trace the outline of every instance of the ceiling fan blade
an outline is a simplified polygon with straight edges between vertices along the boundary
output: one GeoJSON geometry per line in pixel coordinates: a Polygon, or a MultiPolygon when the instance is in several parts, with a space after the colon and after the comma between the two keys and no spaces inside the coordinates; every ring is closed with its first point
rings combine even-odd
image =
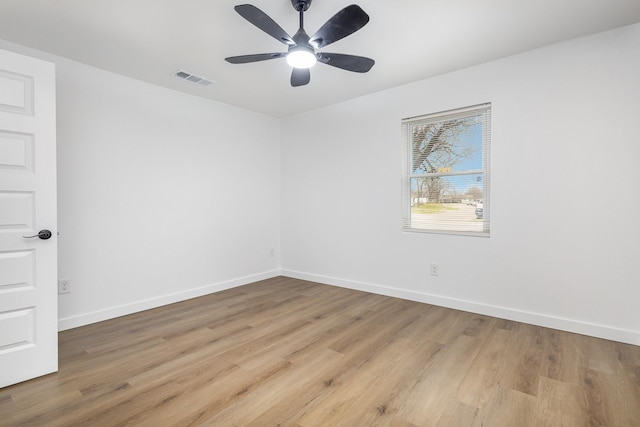
{"type": "Polygon", "coordinates": [[[294,87],[306,85],[310,82],[310,71],[307,67],[306,69],[300,68],[293,68],[291,79],[291,85],[294,87]]]}
{"type": "Polygon", "coordinates": [[[355,32],[368,23],[369,17],[360,7],[354,4],[346,7],[337,13],[324,24],[310,39],[310,43],[317,48],[321,48],[345,37],[355,32]]]}
{"type": "Polygon", "coordinates": [[[368,72],[372,68],[375,63],[373,59],[365,57],[345,54],[331,53],[323,52],[318,55],[318,61],[323,63],[329,65],[346,70],[355,72],[364,73],[368,72]]]}
{"type": "Polygon", "coordinates": [[[265,53],[263,54],[254,54],[237,56],[229,57],[225,58],[226,61],[233,64],[239,64],[255,62],[285,57],[287,53],[265,53]]]}
{"type": "Polygon", "coordinates": [[[257,27],[273,37],[277,40],[284,44],[291,45],[295,44],[291,36],[266,14],[261,10],[251,4],[236,5],[234,8],[236,12],[257,27]]]}

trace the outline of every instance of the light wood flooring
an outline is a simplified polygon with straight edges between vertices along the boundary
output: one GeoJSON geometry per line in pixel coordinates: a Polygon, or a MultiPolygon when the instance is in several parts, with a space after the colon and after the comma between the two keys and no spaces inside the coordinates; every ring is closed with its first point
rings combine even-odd
{"type": "Polygon", "coordinates": [[[59,333],[60,372],[0,390],[0,425],[5,426],[261,426],[398,426],[510,426],[640,426],[640,347],[408,301],[287,278],[275,278],[215,294],[59,333]]]}

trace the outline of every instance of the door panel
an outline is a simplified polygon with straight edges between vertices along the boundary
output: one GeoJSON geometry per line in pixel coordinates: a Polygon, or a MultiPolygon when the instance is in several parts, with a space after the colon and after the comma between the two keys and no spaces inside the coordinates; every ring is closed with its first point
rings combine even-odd
{"type": "MultiPolygon", "coordinates": [[[[21,74],[10,70],[11,64],[0,65],[0,111],[4,111],[12,113],[20,113],[28,115],[33,115],[34,96],[34,77],[29,75],[21,74]]],[[[22,69],[23,71],[30,72],[30,70],[22,69]]],[[[8,57],[5,52],[5,57],[8,57]]]]}
{"type": "Polygon", "coordinates": [[[30,251],[21,251],[0,253],[0,292],[18,288],[34,288],[34,271],[35,267],[34,260],[34,252],[30,251]]]}
{"type": "Polygon", "coordinates": [[[34,218],[34,196],[33,192],[12,192],[0,191],[0,230],[22,230],[26,232],[35,229],[34,218]]]}
{"type": "Polygon", "coordinates": [[[0,131],[0,169],[16,169],[32,171],[33,167],[33,136],[26,134],[7,132],[0,131]]]}
{"type": "Polygon", "coordinates": [[[6,351],[18,351],[22,348],[29,348],[34,346],[35,342],[35,308],[28,308],[0,314],[0,353],[6,351]]]}
{"type": "Polygon", "coordinates": [[[55,84],[53,64],[0,50],[0,388],[57,370],[57,268],[55,136],[55,84]],[[47,240],[24,237],[36,235],[41,229],[52,230],[53,236],[47,240]]]}

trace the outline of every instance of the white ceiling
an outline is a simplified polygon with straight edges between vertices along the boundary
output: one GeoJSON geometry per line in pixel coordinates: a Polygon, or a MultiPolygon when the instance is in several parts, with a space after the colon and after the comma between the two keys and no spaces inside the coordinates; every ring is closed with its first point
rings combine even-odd
{"type": "MultiPolygon", "coordinates": [[[[233,65],[223,61],[226,56],[285,51],[285,47],[238,15],[232,7],[244,0],[0,0],[0,39],[51,53],[158,85],[278,117],[283,117],[329,105],[348,99],[572,38],[640,22],[640,0],[405,0],[401,1],[359,0],[358,4],[370,15],[370,22],[358,32],[323,49],[329,52],[356,54],[373,58],[377,63],[368,74],[352,73],[322,64],[312,68],[310,85],[296,88],[289,86],[290,67],[281,59],[249,64],[233,65]],[[215,81],[207,87],[177,79],[173,74],[178,68],[215,81]]],[[[289,0],[245,0],[261,9],[292,35],[297,31],[298,17],[289,0]]],[[[305,15],[305,28],[311,36],[330,16],[349,4],[349,0],[315,0],[305,15]]]]}

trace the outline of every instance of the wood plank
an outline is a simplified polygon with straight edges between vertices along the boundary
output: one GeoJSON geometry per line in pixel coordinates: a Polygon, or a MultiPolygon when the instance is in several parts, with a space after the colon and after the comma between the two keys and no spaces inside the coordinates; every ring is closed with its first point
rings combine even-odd
{"type": "Polygon", "coordinates": [[[461,335],[448,346],[442,347],[438,354],[427,360],[423,361],[422,366],[414,367],[414,378],[406,383],[405,391],[398,396],[394,405],[402,405],[399,412],[399,416],[418,425],[436,425],[442,417],[443,413],[450,402],[459,402],[456,398],[456,393],[482,346],[482,341],[466,335],[461,335]],[[417,406],[415,402],[421,402],[417,406]]]}
{"type": "Polygon", "coordinates": [[[491,396],[485,405],[481,408],[476,418],[471,426],[476,427],[490,426],[493,427],[537,427],[536,420],[536,397],[498,384],[491,391],[491,396]]]}
{"type": "Polygon", "coordinates": [[[539,384],[535,425],[543,427],[565,426],[568,427],[578,427],[590,425],[586,411],[587,405],[585,398],[580,386],[576,383],[568,383],[541,376],[539,384]]]}
{"type": "Polygon", "coordinates": [[[517,351],[517,347],[513,345],[513,333],[502,329],[494,329],[484,342],[481,348],[466,371],[466,375],[458,387],[456,399],[471,406],[479,408],[484,406],[493,396],[495,389],[505,380],[512,380],[505,376],[512,364],[518,362],[517,357],[511,359],[509,351],[517,351]]]}

